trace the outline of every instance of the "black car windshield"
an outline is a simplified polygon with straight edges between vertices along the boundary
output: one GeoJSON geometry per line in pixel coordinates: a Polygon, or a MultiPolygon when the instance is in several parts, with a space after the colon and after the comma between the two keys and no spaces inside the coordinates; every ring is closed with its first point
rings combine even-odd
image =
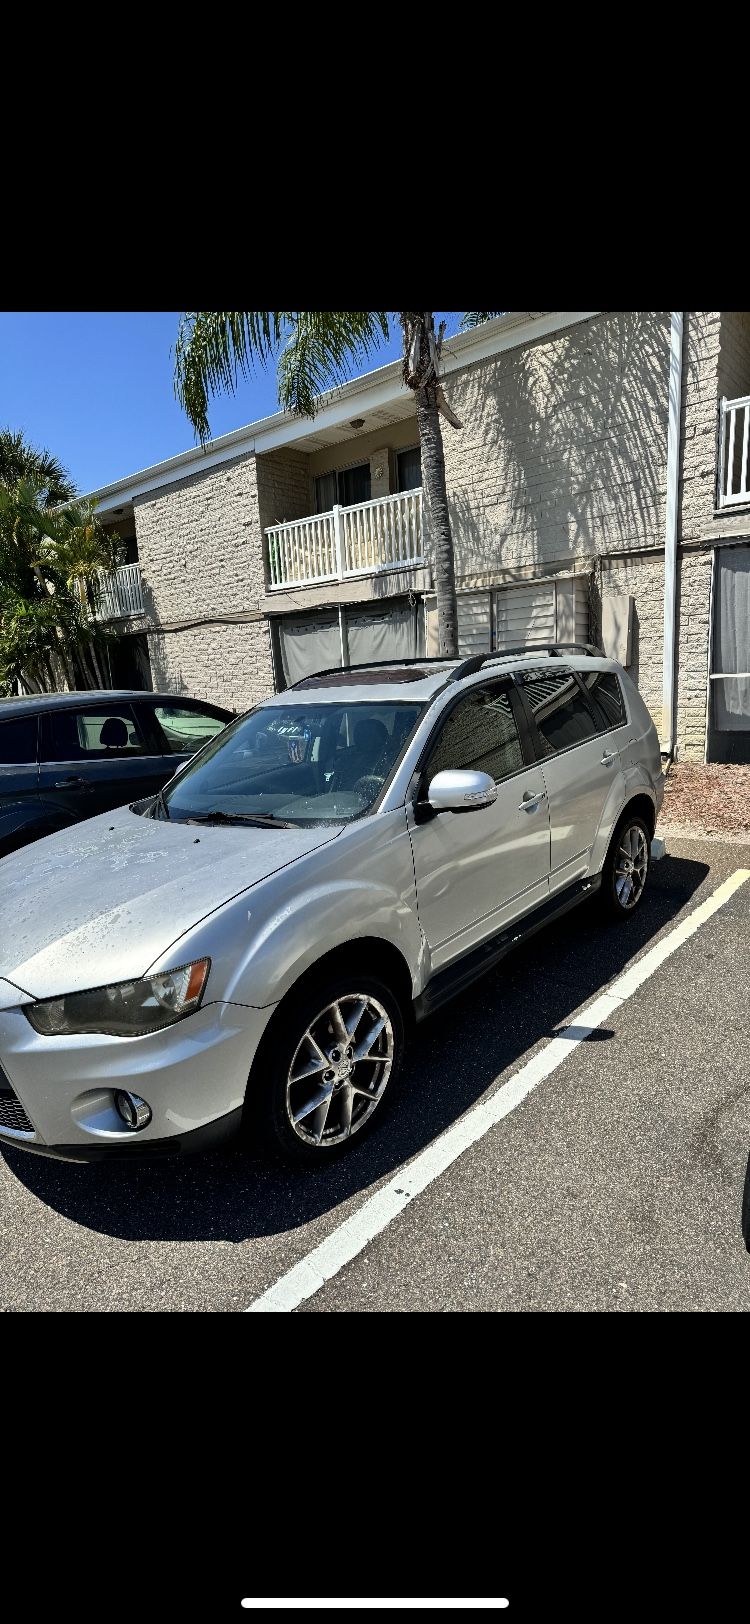
{"type": "Polygon", "coordinates": [[[209,743],[164,792],[156,816],[165,814],[171,819],[225,822],[234,817],[240,822],[308,824],[349,821],[367,813],[380,794],[423,709],[419,704],[395,701],[383,703],[355,702],[337,704],[291,703],[262,707],[229,725],[214,742],[209,743]]]}

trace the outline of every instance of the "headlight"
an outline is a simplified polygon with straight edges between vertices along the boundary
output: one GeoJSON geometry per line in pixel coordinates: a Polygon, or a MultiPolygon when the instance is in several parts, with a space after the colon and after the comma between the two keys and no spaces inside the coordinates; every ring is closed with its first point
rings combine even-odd
{"type": "Polygon", "coordinates": [[[29,1022],[38,1033],[45,1035],[65,1035],[79,1033],[100,1033],[124,1037],[144,1035],[167,1027],[199,1007],[210,967],[210,959],[202,959],[170,972],[165,972],[88,991],[75,993],[23,1006],[29,1022]]]}

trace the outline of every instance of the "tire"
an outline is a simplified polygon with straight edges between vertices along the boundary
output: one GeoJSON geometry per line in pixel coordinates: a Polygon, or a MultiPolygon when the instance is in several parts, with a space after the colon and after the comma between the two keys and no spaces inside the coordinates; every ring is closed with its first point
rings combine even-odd
{"type": "Polygon", "coordinates": [[[651,837],[642,816],[625,811],[615,829],[602,871],[601,902],[607,915],[621,920],[629,918],[641,904],[649,880],[651,859],[650,854],[651,837]],[[627,884],[629,878],[631,882],[630,890],[627,884]]]}
{"type": "Polygon", "coordinates": [[[381,1117],[386,1096],[391,1097],[401,1069],[405,1046],[404,1020],[398,999],[384,981],[354,968],[292,990],[280,1006],[254,1063],[248,1090],[250,1111],[258,1114],[265,1137],[287,1160],[319,1168],[355,1146],[381,1117]],[[352,1042],[345,1045],[334,1014],[337,1007],[352,1042]],[[377,1058],[364,1059],[366,1043],[377,1058]],[[330,1062],[324,1067],[315,1049],[330,1062]],[[358,1047],[363,1051],[358,1062],[354,1057],[358,1047]]]}

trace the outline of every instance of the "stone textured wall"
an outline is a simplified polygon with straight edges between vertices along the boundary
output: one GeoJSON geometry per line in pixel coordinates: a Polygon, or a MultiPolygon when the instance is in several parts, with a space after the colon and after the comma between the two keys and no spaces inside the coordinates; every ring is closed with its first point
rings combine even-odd
{"type": "Polygon", "coordinates": [[[314,512],[314,489],[310,471],[310,460],[308,454],[290,449],[284,448],[259,455],[256,460],[256,476],[260,527],[264,530],[267,526],[309,516],[314,512]]]}
{"type": "Polygon", "coordinates": [[[264,592],[260,513],[255,455],[247,455],[137,499],[134,505],[146,616],[139,628],[148,632],[154,684],[240,709],[273,690],[273,681],[268,626],[262,621],[243,625],[201,624],[177,631],[158,631],[166,622],[210,622],[213,617],[257,609],[264,592]]]}
{"type": "Polygon", "coordinates": [[[718,372],[721,326],[720,313],[687,313],[684,330],[678,537],[681,542],[700,539],[709,533],[714,514],[716,497],[718,409],[718,372]]]}
{"type": "Polygon", "coordinates": [[[154,687],[205,699],[238,711],[265,698],[273,689],[269,629],[268,622],[263,620],[248,624],[205,624],[183,631],[149,632],[149,647],[154,687]]]}
{"type": "Polygon", "coordinates": [[[601,631],[601,600],[603,596],[624,594],[634,597],[630,675],[638,687],[659,732],[662,731],[663,633],[664,603],[664,554],[660,550],[652,557],[641,555],[602,560],[595,576],[596,588],[593,597],[594,636],[598,641],[601,631]]]}
{"type": "Polygon", "coordinates": [[[692,761],[703,761],[705,753],[708,678],[709,612],[713,550],[684,554],[678,561],[677,587],[678,607],[676,626],[677,669],[676,674],[676,758],[692,761]]]}
{"type": "Polygon", "coordinates": [[[665,522],[669,313],[610,313],[449,374],[445,393],[464,426],[460,431],[444,425],[446,470],[460,584],[470,584],[494,565],[543,568],[623,548],[642,548],[663,544],[665,522]]]}

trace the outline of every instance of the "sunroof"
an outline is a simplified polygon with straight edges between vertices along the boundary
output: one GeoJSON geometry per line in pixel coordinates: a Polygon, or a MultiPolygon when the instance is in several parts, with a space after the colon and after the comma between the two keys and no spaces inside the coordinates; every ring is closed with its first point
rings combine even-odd
{"type": "Polygon", "coordinates": [[[357,671],[345,671],[311,676],[302,680],[295,684],[296,690],[305,688],[362,685],[381,685],[387,683],[402,683],[425,679],[428,673],[423,670],[410,667],[397,667],[375,668],[357,671]]]}

